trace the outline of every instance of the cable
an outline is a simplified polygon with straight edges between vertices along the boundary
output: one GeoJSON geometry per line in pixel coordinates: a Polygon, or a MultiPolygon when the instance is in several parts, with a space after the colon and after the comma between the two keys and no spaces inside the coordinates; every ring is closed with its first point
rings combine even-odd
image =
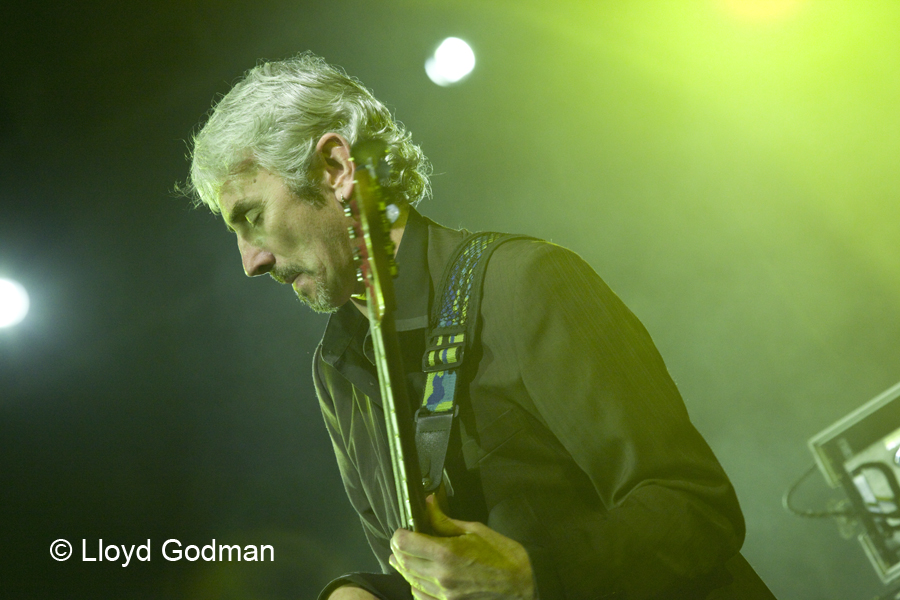
{"type": "Polygon", "coordinates": [[[795,508],[791,503],[791,498],[795,492],[800,486],[816,469],[817,464],[813,463],[811,467],[798,478],[784,493],[782,499],[782,504],[785,510],[795,515],[806,518],[825,518],[832,517],[851,516],[855,513],[850,509],[838,510],[823,510],[801,509],[795,508]]]}

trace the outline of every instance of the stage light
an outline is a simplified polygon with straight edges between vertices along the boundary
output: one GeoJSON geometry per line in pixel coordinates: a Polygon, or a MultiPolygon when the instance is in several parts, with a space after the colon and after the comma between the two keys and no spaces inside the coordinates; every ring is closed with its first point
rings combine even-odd
{"type": "Polygon", "coordinates": [[[0,328],[9,327],[17,324],[23,320],[27,313],[29,308],[29,298],[27,293],[23,286],[13,280],[5,279],[0,279],[0,328]]]}
{"type": "Polygon", "coordinates": [[[435,84],[446,86],[456,83],[461,80],[471,72],[475,65],[475,56],[470,46],[464,41],[458,38],[451,37],[444,40],[436,50],[433,55],[426,60],[425,69],[428,76],[435,84]]]}

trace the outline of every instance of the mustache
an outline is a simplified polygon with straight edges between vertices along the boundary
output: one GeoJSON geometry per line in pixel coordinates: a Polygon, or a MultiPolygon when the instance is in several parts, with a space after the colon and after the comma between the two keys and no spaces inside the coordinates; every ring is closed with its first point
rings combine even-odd
{"type": "Polygon", "coordinates": [[[269,272],[269,275],[276,281],[281,284],[288,284],[302,274],[308,274],[309,271],[302,269],[296,269],[288,267],[284,268],[276,268],[269,272]]]}

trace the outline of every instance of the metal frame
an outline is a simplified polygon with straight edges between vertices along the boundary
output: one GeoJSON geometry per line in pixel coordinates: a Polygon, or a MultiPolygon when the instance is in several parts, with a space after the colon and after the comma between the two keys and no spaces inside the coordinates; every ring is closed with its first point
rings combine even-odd
{"type": "Polygon", "coordinates": [[[883,583],[888,583],[900,578],[900,495],[896,484],[900,479],[900,384],[899,382],[810,439],[808,445],[826,481],[834,488],[841,487],[852,503],[854,510],[865,530],[858,539],[883,583]]]}

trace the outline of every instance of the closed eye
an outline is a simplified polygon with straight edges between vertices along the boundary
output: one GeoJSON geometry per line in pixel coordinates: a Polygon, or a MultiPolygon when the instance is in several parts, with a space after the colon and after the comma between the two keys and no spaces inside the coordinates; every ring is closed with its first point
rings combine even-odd
{"type": "Polygon", "coordinates": [[[236,227],[240,227],[245,222],[251,226],[257,226],[262,211],[257,201],[249,199],[241,199],[234,204],[229,215],[222,215],[227,229],[233,233],[236,233],[236,227]]]}

